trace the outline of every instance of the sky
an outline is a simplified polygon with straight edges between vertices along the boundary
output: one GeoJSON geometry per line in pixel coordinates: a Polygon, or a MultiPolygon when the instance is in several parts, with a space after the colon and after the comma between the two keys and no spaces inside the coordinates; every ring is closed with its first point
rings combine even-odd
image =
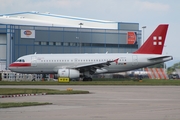
{"type": "Polygon", "coordinates": [[[52,14],[56,14],[70,16],[78,17],[95,19],[112,21],[121,22],[126,22],[139,23],[139,29],[142,30],[142,26],[147,26],[144,30],[144,37],[146,40],[156,27],[160,24],[169,24],[168,32],[166,38],[165,46],[164,47],[163,54],[173,56],[174,59],[172,61],[166,62],[168,67],[175,63],[180,62],[180,37],[178,37],[180,33],[180,4],[180,0],[0,0],[1,4],[0,5],[0,14],[13,13],[31,11],[45,12],[49,12],[52,14]]]}

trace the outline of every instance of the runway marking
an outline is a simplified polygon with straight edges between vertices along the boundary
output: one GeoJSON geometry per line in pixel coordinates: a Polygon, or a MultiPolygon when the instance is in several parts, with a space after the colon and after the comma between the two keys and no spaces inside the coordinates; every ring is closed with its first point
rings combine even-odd
{"type": "Polygon", "coordinates": [[[37,94],[22,94],[8,95],[0,95],[0,98],[8,98],[19,97],[32,96],[45,95],[47,94],[45,93],[39,93],[37,94]]]}

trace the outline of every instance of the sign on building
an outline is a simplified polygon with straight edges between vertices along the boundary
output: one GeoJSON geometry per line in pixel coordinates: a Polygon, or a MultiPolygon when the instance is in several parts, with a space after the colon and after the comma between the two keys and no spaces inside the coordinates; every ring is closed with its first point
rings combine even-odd
{"type": "Polygon", "coordinates": [[[127,44],[136,44],[137,40],[136,42],[136,32],[127,32],[127,44]]]}
{"type": "Polygon", "coordinates": [[[21,38],[35,38],[35,30],[21,30],[21,38]]]}

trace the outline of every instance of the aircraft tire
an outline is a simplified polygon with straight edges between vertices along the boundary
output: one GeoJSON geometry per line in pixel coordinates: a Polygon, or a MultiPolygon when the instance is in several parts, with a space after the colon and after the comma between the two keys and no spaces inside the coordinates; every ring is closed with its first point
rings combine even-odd
{"type": "Polygon", "coordinates": [[[92,81],[92,78],[90,77],[87,77],[83,78],[83,81],[92,81]]]}
{"type": "Polygon", "coordinates": [[[92,81],[92,78],[90,77],[86,78],[89,80],[87,81],[92,81]]]}

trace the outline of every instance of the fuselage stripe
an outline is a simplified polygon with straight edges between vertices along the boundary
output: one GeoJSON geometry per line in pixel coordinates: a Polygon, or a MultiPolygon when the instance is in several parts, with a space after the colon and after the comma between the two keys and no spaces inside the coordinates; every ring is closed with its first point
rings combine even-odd
{"type": "Polygon", "coordinates": [[[31,63],[12,63],[12,65],[11,63],[9,67],[30,67],[31,65],[31,63]]]}

